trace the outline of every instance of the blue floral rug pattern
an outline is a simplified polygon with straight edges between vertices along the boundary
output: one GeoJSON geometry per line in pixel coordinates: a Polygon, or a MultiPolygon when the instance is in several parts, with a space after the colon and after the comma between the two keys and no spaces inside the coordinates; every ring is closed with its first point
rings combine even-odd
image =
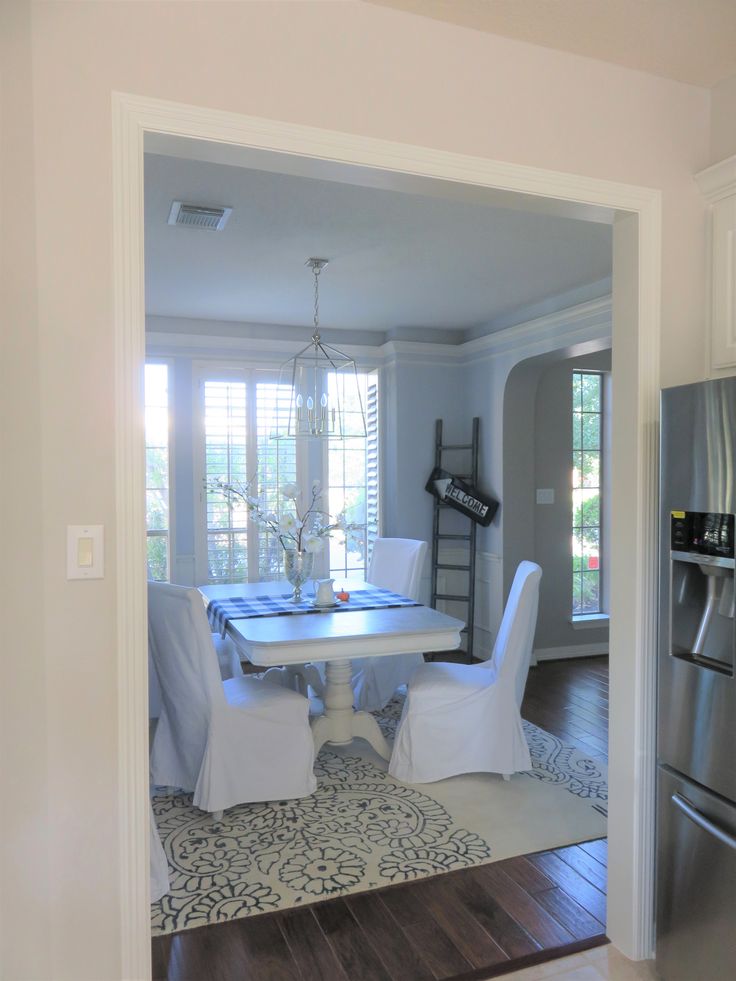
{"type": "MultiPolygon", "coordinates": [[[[316,793],[305,799],[241,805],[227,810],[220,825],[215,828],[209,815],[191,806],[191,795],[156,793],[152,800],[156,821],[169,864],[170,892],[152,906],[152,933],[157,935],[308,903],[492,861],[491,846],[483,837],[458,825],[442,804],[427,794],[393,779],[370,759],[321,750],[315,767],[318,783],[316,793]]],[[[534,764],[528,776],[563,786],[572,793],[600,804],[606,800],[605,772],[543,730],[524,723],[534,764]]],[[[404,700],[398,695],[377,718],[388,738],[393,736],[404,700]]]]}

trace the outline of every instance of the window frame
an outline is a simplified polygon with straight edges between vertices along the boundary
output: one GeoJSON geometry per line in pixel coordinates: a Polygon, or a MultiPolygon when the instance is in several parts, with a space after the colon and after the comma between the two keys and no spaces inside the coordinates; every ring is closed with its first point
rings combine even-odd
{"type": "MultiPolygon", "coordinates": [[[[598,602],[597,609],[578,612],[574,611],[574,590],[571,596],[570,621],[573,626],[581,626],[586,624],[597,625],[608,620],[607,606],[608,584],[607,567],[608,559],[607,522],[608,500],[608,460],[610,449],[610,434],[608,404],[610,395],[609,372],[602,369],[588,368],[574,368],[570,374],[571,404],[570,422],[573,422],[577,407],[571,402],[575,376],[594,375],[599,378],[599,408],[595,413],[599,418],[599,443],[597,451],[599,455],[598,492],[599,509],[598,518],[598,602]]],[[[574,522],[575,508],[573,492],[577,489],[584,489],[582,485],[578,488],[573,486],[571,490],[571,518],[569,526],[571,534],[571,541],[574,546],[576,526],[574,522]]],[[[571,582],[573,584],[575,575],[582,575],[583,569],[577,574],[573,568],[571,582]]],[[[577,452],[573,444],[571,451],[571,458],[577,452]]],[[[574,559],[574,552],[571,548],[571,566],[574,559]]],[[[584,452],[582,441],[579,452],[584,452]]]]}

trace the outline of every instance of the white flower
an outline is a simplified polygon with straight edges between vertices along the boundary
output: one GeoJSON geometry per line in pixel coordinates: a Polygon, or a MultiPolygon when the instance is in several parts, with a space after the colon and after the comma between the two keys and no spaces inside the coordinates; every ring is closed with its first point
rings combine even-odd
{"type": "Polygon", "coordinates": [[[318,480],[314,480],[312,484],[312,492],[315,496],[320,493],[321,489],[321,482],[318,480]]]}
{"type": "Polygon", "coordinates": [[[282,486],[281,492],[283,497],[289,500],[295,500],[297,496],[298,492],[298,488],[296,483],[287,483],[282,486]]]}
{"type": "Polygon", "coordinates": [[[321,551],[323,546],[322,540],[319,536],[312,534],[306,534],[303,539],[303,548],[309,553],[317,553],[321,551]]]}
{"type": "Polygon", "coordinates": [[[293,514],[288,514],[283,515],[279,523],[279,529],[284,534],[292,534],[297,527],[297,522],[293,514]]]}

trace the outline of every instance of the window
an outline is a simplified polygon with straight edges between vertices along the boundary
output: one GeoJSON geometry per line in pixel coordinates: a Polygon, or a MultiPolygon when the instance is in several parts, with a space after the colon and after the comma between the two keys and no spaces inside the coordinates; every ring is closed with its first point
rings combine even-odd
{"type": "Polygon", "coordinates": [[[168,581],[170,577],[170,473],[169,446],[169,369],[166,363],[146,363],[144,383],[145,393],[146,510],[148,577],[160,581],[168,581]]]}
{"type": "MultiPolygon", "coordinates": [[[[311,492],[312,479],[320,479],[324,487],[323,506],[333,516],[344,510],[347,520],[362,525],[364,542],[359,547],[346,548],[340,535],[333,536],[324,555],[321,574],[364,578],[371,544],[378,533],[378,414],[377,375],[365,373],[359,375],[363,405],[366,410],[368,436],[364,439],[295,441],[272,439],[278,416],[283,417],[283,404],[290,399],[291,387],[279,384],[275,371],[247,367],[218,370],[205,368],[200,379],[200,401],[204,430],[203,483],[218,478],[250,485],[250,492],[264,501],[269,509],[278,513],[283,483],[296,482],[305,500],[311,492]]],[[[283,578],[283,550],[276,537],[249,521],[246,507],[229,507],[220,493],[203,491],[204,532],[200,555],[200,581],[217,582],[265,581],[283,578]]],[[[358,404],[346,407],[347,412],[360,412],[358,404]]]]}
{"type": "MultiPolygon", "coordinates": [[[[246,465],[247,387],[245,381],[206,379],[203,384],[204,435],[205,443],[205,481],[219,477],[229,482],[246,484],[248,477],[246,465]]],[[[221,494],[207,491],[206,496],[206,546],[208,582],[242,582],[248,580],[247,509],[243,506],[230,508],[221,494]]]]}
{"type": "Polygon", "coordinates": [[[574,371],[572,379],[573,453],[572,470],[572,557],[573,561],[572,604],[573,617],[601,613],[601,477],[603,453],[603,375],[599,372],[574,371]]]}
{"type": "MultiPolygon", "coordinates": [[[[373,542],[378,534],[378,396],[377,374],[360,373],[358,377],[362,407],[365,411],[367,436],[363,439],[329,439],[327,465],[328,507],[332,516],[344,512],[348,522],[361,525],[363,529],[361,546],[348,547],[338,535],[331,538],[329,544],[329,573],[331,577],[345,578],[350,577],[365,578],[373,542]]],[[[361,405],[345,405],[346,415],[361,412],[361,405]]]]}

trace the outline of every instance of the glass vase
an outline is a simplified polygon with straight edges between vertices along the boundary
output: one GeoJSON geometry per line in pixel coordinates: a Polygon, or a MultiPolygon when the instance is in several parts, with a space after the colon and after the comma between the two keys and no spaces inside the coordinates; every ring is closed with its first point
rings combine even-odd
{"type": "Polygon", "coordinates": [[[302,599],[301,589],[305,582],[311,577],[313,568],[314,554],[303,550],[291,549],[284,549],[284,564],[286,579],[294,588],[292,599],[294,603],[299,603],[302,599]]]}

